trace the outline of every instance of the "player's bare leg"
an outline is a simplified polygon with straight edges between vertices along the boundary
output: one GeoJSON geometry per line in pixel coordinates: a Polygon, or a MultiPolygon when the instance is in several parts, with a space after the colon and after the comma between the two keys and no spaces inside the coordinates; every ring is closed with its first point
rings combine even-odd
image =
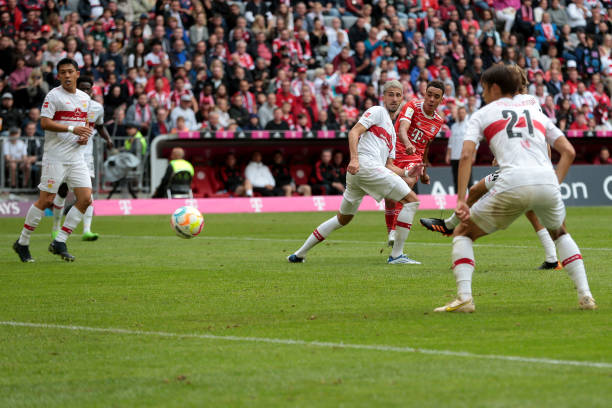
{"type": "MultiPolygon", "coordinates": [[[[95,241],[99,238],[99,234],[91,231],[91,226],[94,213],[93,197],[91,204],[86,210],[83,217],[83,230],[82,241],[95,241]]],[[[92,177],[92,186],[94,180],[92,177]]]]}
{"type": "MultiPolygon", "coordinates": [[[[423,218],[419,220],[421,224],[430,231],[439,232],[446,236],[452,236],[454,230],[461,222],[454,212],[448,219],[430,218],[423,218]]],[[[469,188],[469,194],[466,201],[467,205],[470,207],[489,191],[486,187],[485,180],[484,178],[469,188]]]]}
{"type": "Polygon", "coordinates": [[[404,246],[411,229],[413,220],[420,203],[417,195],[411,190],[398,204],[402,206],[397,217],[396,223],[396,232],[392,252],[387,262],[391,264],[398,263],[421,264],[419,262],[409,258],[404,253],[404,246]]]}
{"type": "Polygon", "coordinates": [[[66,243],[69,236],[82,220],[85,212],[92,202],[91,192],[93,191],[88,187],[78,187],[74,189],[74,193],[77,199],[76,203],[70,210],[66,216],[64,223],[55,240],[49,245],[49,251],[60,256],[64,261],[74,261],[74,256],[68,253],[66,243]]]}
{"type": "Polygon", "coordinates": [[[564,223],[561,227],[555,230],[549,230],[550,236],[554,241],[556,246],[563,266],[574,283],[576,288],[579,301],[580,308],[586,310],[592,310],[597,309],[596,303],[591,293],[589,286],[581,253],[576,243],[567,231],[564,223]]]}
{"type": "MultiPolygon", "coordinates": [[[[330,234],[334,231],[348,224],[354,216],[353,214],[342,214],[342,206],[341,210],[331,218],[319,225],[310,235],[302,246],[293,254],[288,257],[287,260],[292,263],[301,263],[305,261],[305,258],[308,251],[321,242],[330,234]]],[[[354,207],[355,212],[360,203],[359,201],[354,207]]],[[[343,200],[343,205],[346,205],[347,201],[343,200]]]]}
{"type": "Polygon", "coordinates": [[[30,208],[27,213],[22,231],[18,240],[13,244],[13,248],[20,258],[21,262],[34,262],[34,260],[31,256],[29,249],[30,238],[32,233],[40,223],[44,214],[44,210],[52,205],[55,194],[44,191],[41,190],[38,199],[30,208]]]}
{"type": "Polygon", "coordinates": [[[562,269],[560,263],[558,262],[555,245],[547,230],[539,221],[536,215],[533,211],[529,211],[524,214],[530,222],[539,238],[545,251],[545,260],[538,269],[553,269],[558,270],[562,269]]]}
{"type": "Polygon", "coordinates": [[[53,213],[53,217],[52,238],[55,239],[61,227],[62,223],[61,224],[65,204],[65,200],[69,191],[67,183],[62,183],[59,188],[58,191],[53,200],[53,205],[52,209],[53,213]]]}
{"type": "Polygon", "coordinates": [[[457,286],[457,298],[443,306],[434,309],[435,312],[465,312],[470,313],[475,311],[475,306],[473,300],[471,282],[475,264],[473,248],[473,242],[480,237],[488,234],[475,224],[471,219],[466,222],[459,224],[454,231],[452,254],[453,270],[457,286]]]}

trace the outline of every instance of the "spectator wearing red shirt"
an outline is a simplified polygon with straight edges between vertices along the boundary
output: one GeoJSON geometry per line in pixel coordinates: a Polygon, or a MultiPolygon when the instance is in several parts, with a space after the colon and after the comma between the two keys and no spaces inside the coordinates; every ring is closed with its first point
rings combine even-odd
{"type": "Polygon", "coordinates": [[[232,64],[238,64],[243,67],[251,71],[256,68],[252,57],[246,52],[247,48],[247,43],[243,40],[239,40],[236,45],[236,52],[232,56],[232,64]]]}
{"type": "Polygon", "coordinates": [[[295,119],[301,114],[305,114],[308,119],[308,125],[310,129],[318,120],[318,109],[316,101],[312,93],[305,86],[302,91],[302,96],[297,98],[294,102],[292,109],[295,119]]]}
{"type": "Polygon", "coordinates": [[[315,92],[315,88],[314,83],[307,79],[307,70],[306,66],[301,66],[297,68],[298,77],[291,82],[291,89],[292,93],[296,96],[301,96],[304,86],[307,86],[314,96],[315,92]]]}
{"type": "Polygon", "coordinates": [[[440,71],[442,70],[446,70],[449,78],[451,75],[451,73],[448,67],[444,66],[443,63],[444,62],[443,57],[438,51],[434,55],[433,61],[434,63],[427,68],[433,79],[438,79],[440,75],[440,71]]]}
{"type": "Polygon", "coordinates": [[[576,117],[576,120],[570,125],[569,130],[576,130],[587,131],[589,130],[588,123],[586,117],[584,113],[578,113],[576,117]]]}
{"type": "Polygon", "coordinates": [[[155,89],[155,82],[159,77],[163,82],[163,91],[170,93],[171,89],[170,83],[168,79],[163,75],[163,66],[156,66],[153,71],[153,75],[148,79],[145,88],[145,92],[147,93],[155,89]]]}
{"type": "Polygon", "coordinates": [[[605,147],[602,147],[599,154],[595,159],[592,164],[612,164],[612,157],[610,157],[610,152],[608,148],[604,146],[605,147]]]}
{"type": "Polygon", "coordinates": [[[350,47],[344,46],[342,50],[332,61],[333,66],[335,71],[337,71],[341,63],[345,62],[349,63],[350,67],[349,72],[356,76],[356,70],[355,61],[350,54],[350,47]]]}
{"type": "Polygon", "coordinates": [[[452,2],[452,0],[443,0],[442,6],[441,4],[438,9],[439,16],[442,21],[446,21],[450,19],[451,15],[451,12],[456,10],[455,6],[452,2]]]}
{"type": "Polygon", "coordinates": [[[282,107],[284,102],[288,102],[292,106],[296,98],[294,94],[291,91],[291,84],[288,80],[284,80],[281,85],[281,88],[277,91],[276,96],[276,106],[282,107]]]}

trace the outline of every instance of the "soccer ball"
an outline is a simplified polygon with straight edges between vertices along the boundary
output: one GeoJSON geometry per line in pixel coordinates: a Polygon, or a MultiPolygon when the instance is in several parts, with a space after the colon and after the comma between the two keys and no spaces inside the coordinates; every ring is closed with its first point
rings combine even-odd
{"type": "Polygon", "coordinates": [[[204,220],[202,215],[198,209],[188,206],[184,206],[177,209],[171,216],[171,225],[177,236],[185,239],[189,239],[197,236],[202,231],[204,224],[204,220]]]}

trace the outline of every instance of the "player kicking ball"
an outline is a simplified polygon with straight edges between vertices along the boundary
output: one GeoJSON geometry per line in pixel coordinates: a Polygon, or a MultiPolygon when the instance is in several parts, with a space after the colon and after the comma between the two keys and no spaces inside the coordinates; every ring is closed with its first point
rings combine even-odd
{"type": "MultiPolygon", "coordinates": [[[[558,261],[556,252],[555,245],[546,228],[541,224],[533,211],[527,211],[525,215],[532,225],[545,251],[545,261],[539,266],[539,270],[552,269],[558,270],[562,269],[561,265],[558,261]]],[[[428,218],[424,218],[420,219],[420,223],[429,230],[439,232],[446,236],[452,236],[454,229],[459,225],[460,221],[454,212],[448,219],[428,218]]],[[[466,203],[470,207],[488,192],[493,186],[499,175],[499,170],[486,176],[470,188],[466,203]]],[[[524,70],[519,67],[514,65],[507,68],[514,70],[521,78],[521,89],[519,95],[513,99],[524,101],[536,105],[538,101],[532,96],[527,93],[528,80],[524,70]]],[[[550,158],[550,146],[547,145],[548,155],[550,158]]],[[[494,160],[492,165],[497,166],[497,162],[494,160]]]]}
{"type": "MultiPolygon", "coordinates": [[[[399,108],[403,95],[402,85],[396,80],[386,82],[383,88],[383,99],[384,107],[374,106],[367,110],[348,134],[350,155],[350,161],[347,168],[347,185],[340,208],[337,214],[317,227],[298,250],[286,259],[292,263],[304,262],[308,251],[328,237],[332,232],[348,224],[357,212],[363,197],[367,194],[379,201],[383,198],[389,198],[408,205],[411,189],[422,172],[422,164],[416,165],[410,170],[399,168],[392,163],[396,152],[396,134],[391,117],[399,108]]],[[[405,205],[398,216],[398,235],[392,252],[387,261],[390,264],[401,264],[412,263],[403,253],[403,246],[408,233],[407,225],[410,217],[410,210],[405,205]]]]}
{"type": "Polygon", "coordinates": [[[93,131],[87,126],[90,97],[85,93],[77,89],[77,81],[79,74],[77,62],[69,58],[64,58],[57,63],[58,78],[61,85],[51,90],[44,99],[41,114],[41,125],[45,132],[45,136],[41,180],[38,187],[40,191],[39,198],[28,210],[20,237],[13,245],[22,262],[34,262],[29,250],[30,236],[41,221],[45,209],[50,207],[61,183],[65,181],[75,194],[77,201],[68,213],[61,229],[49,247],[49,252],[59,255],[64,261],[74,261],[74,257],[67,251],[66,240],[83,218],[83,214],[91,203],[91,181],[82,151],[93,131]]]}
{"type": "MultiPolygon", "coordinates": [[[[421,182],[429,185],[430,179],[426,173],[427,159],[429,146],[444,123],[444,121],[436,111],[444,95],[444,84],[439,81],[432,81],[427,84],[425,98],[405,103],[400,110],[395,121],[395,129],[397,136],[396,157],[394,161],[395,166],[409,170],[415,165],[424,163],[425,167],[421,176],[421,182]]],[[[385,219],[387,227],[389,246],[395,247],[396,234],[406,232],[406,236],[400,239],[402,248],[412,225],[414,216],[420,204],[416,193],[411,191],[408,198],[409,202],[405,204],[397,202],[390,198],[385,198],[385,219]],[[396,230],[398,223],[398,214],[405,209],[408,213],[402,230],[396,230]]],[[[420,264],[420,262],[409,259],[414,264],[420,264]]]]}
{"type": "MultiPolygon", "coordinates": [[[[90,109],[88,115],[88,125],[94,129],[86,145],[83,153],[89,170],[89,174],[93,185],[93,180],[95,177],[95,170],[93,152],[93,137],[97,134],[103,137],[109,149],[114,146],[109,134],[104,126],[104,108],[100,103],[92,99],[90,102],[90,109]]],[[[52,237],[55,239],[59,233],[65,201],[68,191],[68,187],[66,183],[62,183],[53,201],[53,222],[52,237]]],[[[93,198],[92,203],[85,212],[83,218],[83,228],[82,241],[94,241],[99,238],[99,234],[91,231],[91,225],[94,211],[93,198]]],[[[92,98],[92,93],[93,79],[88,77],[80,77],[77,81],[77,88],[92,98]]]]}
{"type": "Polygon", "coordinates": [[[565,208],[561,198],[559,184],[565,177],[575,156],[575,152],[569,141],[547,116],[543,114],[535,101],[527,101],[520,95],[515,95],[521,84],[520,76],[514,70],[502,65],[495,65],[484,72],[481,78],[484,99],[487,105],[472,115],[468,124],[459,166],[457,207],[455,211],[461,222],[454,230],[452,254],[453,269],[457,287],[457,298],[444,306],[434,309],[435,312],[472,312],[476,309],[473,300],[471,282],[475,264],[473,248],[473,241],[481,237],[506,228],[517,218],[527,211],[532,210],[553,238],[562,262],[577,290],[579,307],[586,310],[596,309],[597,305],[590,291],[582,256],[578,247],[564,226],[565,208]],[[491,190],[470,208],[466,201],[466,191],[472,164],[472,159],[477,143],[484,140],[488,142],[491,150],[500,166],[500,172],[491,190]],[[547,153],[547,143],[562,155],[555,171],[547,153]]]}

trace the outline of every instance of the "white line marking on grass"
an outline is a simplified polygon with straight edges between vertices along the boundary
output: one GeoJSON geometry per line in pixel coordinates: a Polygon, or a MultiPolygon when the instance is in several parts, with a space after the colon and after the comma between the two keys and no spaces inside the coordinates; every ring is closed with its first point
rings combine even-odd
{"type": "Polygon", "coordinates": [[[212,340],[290,345],[307,346],[323,348],[334,348],[364,350],[386,352],[410,353],[469,358],[507,361],[548,365],[571,366],[612,369],[612,363],[585,361],[566,360],[485,354],[445,350],[423,349],[418,348],[383,345],[375,345],[312,341],[257,337],[223,336],[208,334],[198,334],[188,333],[184,334],[167,332],[134,330],[115,328],[102,328],[82,326],[9,321],[0,321],[0,326],[23,327],[104,333],[144,336],[153,336],[171,338],[190,338],[212,340]]]}
{"type": "MultiPolygon", "coordinates": [[[[303,243],[305,239],[277,238],[250,237],[240,236],[218,236],[200,235],[198,239],[225,240],[239,240],[250,241],[273,242],[290,242],[303,243]]],[[[126,238],[130,239],[134,238],[167,240],[171,239],[176,240],[176,235],[162,235],[158,236],[142,235],[126,235],[106,234],[101,237],[114,238],[126,238]]],[[[327,243],[358,244],[382,246],[386,246],[385,241],[336,240],[334,239],[326,239],[327,243]]],[[[519,249],[534,249],[539,247],[532,245],[486,244],[480,244],[476,243],[474,247],[508,248],[519,249]]],[[[435,246],[450,247],[453,242],[449,239],[448,243],[432,242],[407,242],[406,245],[423,246],[435,246]]],[[[612,248],[608,247],[580,247],[581,250],[590,250],[611,252],[612,248]]],[[[4,237],[13,238],[18,237],[18,234],[0,234],[0,237],[4,237]]],[[[42,236],[44,234],[39,234],[38,237],[42,236]]],[[[37,238],[37,235],[32,236],[37,238]]]]}

